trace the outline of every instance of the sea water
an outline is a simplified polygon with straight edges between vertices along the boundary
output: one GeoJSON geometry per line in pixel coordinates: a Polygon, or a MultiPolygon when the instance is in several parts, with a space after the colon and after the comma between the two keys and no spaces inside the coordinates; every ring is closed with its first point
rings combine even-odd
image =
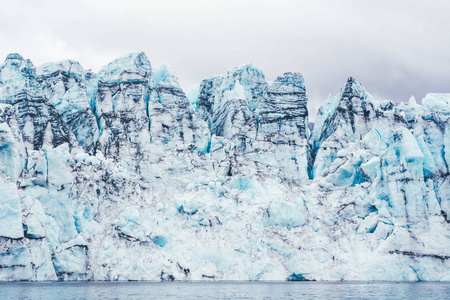
{"type": "Polygon", "coordinates": [[[46,300],[61,299],[327,299],[425,299],[450,299],[450,283],[429,283],[425,282],[407,283],[378,282],[374,283],[359,282],[228,282],[92,282],[0,282],[0,299],[42,299],[46,300]]]}

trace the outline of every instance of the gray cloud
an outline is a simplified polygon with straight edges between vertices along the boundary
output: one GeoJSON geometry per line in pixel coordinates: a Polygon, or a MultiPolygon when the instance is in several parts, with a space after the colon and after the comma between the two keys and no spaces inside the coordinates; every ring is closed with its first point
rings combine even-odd
{"type": "Polygon", "coordinates": [[[17,51],[37,64],[69,58],[77,60],[86,68],[91,68],[95,71],[112,60],[128,52],[145,51],[154,66],[163,63],[170,64],[179,77],[181,85],[186,90],[208,76],[221,73],[234,66],[250,62],[262,69],[269,81],[286,71],[297,71],[303,73],[310,98],[310,112],[313,116],[329,94],[336,94],[348,76],[354,76],[376,97],[404,101],[414,94],[419,101],[428,92],[450,92],[450,34],[449,1],[383,0],[374,1],[268,0],[232,0],[102,1],[1,1],[0,6],[0,58],[17,51]]]}

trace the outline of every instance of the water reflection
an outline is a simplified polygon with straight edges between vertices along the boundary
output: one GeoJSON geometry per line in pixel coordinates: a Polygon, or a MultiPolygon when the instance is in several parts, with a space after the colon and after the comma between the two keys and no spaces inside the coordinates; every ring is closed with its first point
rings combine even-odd
{"type": "Polygon", "coordinates": [[[45,300],[62,299],[300,299],[394,299],[446,299],[450,293],[450,283],[397,283],[385,282],[381,283],[345,282],[164,282],[160,283],[152,282],[18,282],[8,283],[3,281],[0,285],[0,299],[41,299],[45,300]]]}

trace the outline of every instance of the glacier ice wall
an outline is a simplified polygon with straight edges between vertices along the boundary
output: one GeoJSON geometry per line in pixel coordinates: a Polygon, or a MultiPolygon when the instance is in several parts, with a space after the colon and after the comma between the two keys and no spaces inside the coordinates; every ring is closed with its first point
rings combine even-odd
{"type": "Polygon", "coordinates": [[[298,73],[284,73],[269,84],[261,70],[250,64],[231,69],[224,74],[204,79],[187,99],[172,69],[165,65],[153,67],[144,53],[131,53],[111,62],[96,74],[71,60],[45,64],[38,68],[18,54],[9,54],[0,68],[0,280],[355,280],[450,281],[450,94],[428,94],[419,105],[413,97],[406,103],[375,100],[360,83],[350,77],[341,91],[320,107],[313,130],[308,129],[307,95],[303,76],[298,73]]]}

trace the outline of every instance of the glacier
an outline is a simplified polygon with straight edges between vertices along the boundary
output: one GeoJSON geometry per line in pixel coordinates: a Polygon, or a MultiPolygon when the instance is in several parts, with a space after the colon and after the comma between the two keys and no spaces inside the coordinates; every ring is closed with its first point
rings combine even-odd
{"type": "Polygon", "coordinates": [[[222,74],[206,78],[185,95],[172,68],[165,65],[153,67],[145,53],[129,53],[113,61],[95,73],[72,60],[44,64],[38,68],[19,54],[9,54],[0,68],[0,280],[157,280],[329,280],[450,281],[450,94],[427,94],[419,105],[413,97],[406,103],[374,99],[356,79],[350,77],[336,96],[330,96],[319,110],[312,131],[308,125],[308,99],[304,79],[300,73],[286,72],[269,83],[260,69],[251,64],[241,65],[222,74]]]}

